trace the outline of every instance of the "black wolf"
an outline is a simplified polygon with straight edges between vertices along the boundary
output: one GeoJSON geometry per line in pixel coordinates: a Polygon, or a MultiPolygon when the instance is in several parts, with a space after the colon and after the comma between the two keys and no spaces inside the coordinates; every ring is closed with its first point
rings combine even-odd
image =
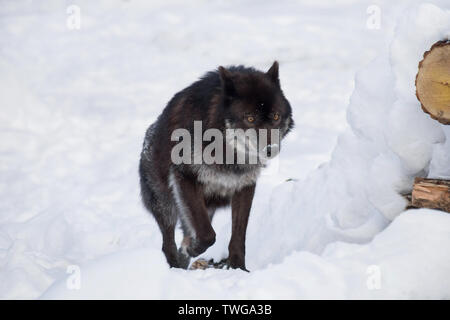
{"type": "MultiPolygon", "coordinates": [[[[161,230],[163,239],[162,249],[171,267],[188,268],[190,257],[198,256],[214,243],[216,236],[211,224],[215,209],[232,204],[232,234],[229,246],[228,267],[245,269],[245,239],[247,224],[257,181],[263,162],[238,164],[219,161],[211,164],[201,163],[183,163],[175,164],[171,157],[172,150],[176,143],[171,137],[174,130],[184,128],[190,133],[194,133],[194,121],[202,121],[202,132],[214,128],[223,133],[225,147],[231,146],[226,138],[226,129],[278,129],[280,133],[280,141],[293,127],[291,106],[281,90],[279,79],[278,64],[276,60],[267,72],[263,72],[242,66],[220,67],[216,70],[208,73],[172,98],[157,120],[147,130],[141,155],[139,170],[142,200],[147,209],[153,214],[161,230]],[[179,219],[185,236],[178,251],[174,238],[174,230],[179,219]]],[[[270,156],[278,152],[279,144],[272,144],[269,137],[263,150],[270,156]]],[[[207,142],[202,141],[202,147],[206,146],[207,142]]]]}

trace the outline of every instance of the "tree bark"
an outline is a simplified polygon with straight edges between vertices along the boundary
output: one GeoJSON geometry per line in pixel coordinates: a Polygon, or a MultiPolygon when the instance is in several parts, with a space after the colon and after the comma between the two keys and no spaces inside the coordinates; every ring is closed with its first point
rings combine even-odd
{"type": "Polygon", "coordinates": [[[429,179],[421,178],[415,178],[415,181],[412,193],[412,206],[416,207],[423,208],[439,209],[450,213],[450,180],[429,179]]]}

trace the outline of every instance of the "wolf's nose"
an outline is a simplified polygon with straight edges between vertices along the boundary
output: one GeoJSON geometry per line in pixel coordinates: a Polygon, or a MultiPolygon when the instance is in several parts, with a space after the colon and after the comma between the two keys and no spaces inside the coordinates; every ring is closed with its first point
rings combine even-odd
{"type": "Polygon", "coordinates": [[[270,158],[278,154],[279,150],[279,148],[277,144],[269,144],[271,145],[267,145],[263,150],[268,158],[270,158]]]}
{"type": "Polygon", "coordinates": [[[272,149],[271,145],[268,145],[266,148],[266,153],[268,157],[271,157],[272,153],[271,149],[272,149]]]}

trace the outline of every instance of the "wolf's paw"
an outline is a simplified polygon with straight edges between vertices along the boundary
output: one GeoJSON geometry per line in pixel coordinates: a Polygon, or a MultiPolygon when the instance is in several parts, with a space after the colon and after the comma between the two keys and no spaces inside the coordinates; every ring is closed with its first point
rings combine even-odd
{"type": "Polygon", "coordinates": [[[186,248],[188,254],[192,257],[196,257],[205,252],[208,247],[199,243],[193,242],[191,245],[186,248]]]}
{"type": "Polygon", "coordinates": [[[187,253],[192,257],[196,257],[204,252],[211,246],[215,243],[215,234],[209,238],[205,239],[192,239],[189,244],[186,248],[187,253]]]}
{"type": "Polygon", "coordinates": [[[226,260],[226,265],[228,269],[232,268],[233,269],[240,269],[247,272],[251,272],[245,267],[245,262],[244,258],[241,257],[236,255],[230,255],[226,260]]]}

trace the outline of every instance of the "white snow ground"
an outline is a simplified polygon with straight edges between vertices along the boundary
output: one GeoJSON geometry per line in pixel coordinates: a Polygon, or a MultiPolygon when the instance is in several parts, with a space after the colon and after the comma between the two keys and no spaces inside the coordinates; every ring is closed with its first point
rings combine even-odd
{"type": "MultiPolygon", "coordinates": [[[[259,1],[112,1],[5,1],[0,1],[0,160],[0,298],[411,298],[450,298],[450,215],[432,210],[403,211],[404,203],[398,193],[410,189],[414,175],[450,178],[450,128],[438,124],[421,111],[414,94],[414,79],[421,56],[436,41],[450,36],[449,1],[432,1],[440,7],[415,1],[282,1],[263,3],[259,1]],[[275,58],[280,62],[282,86],[294,109],[296,129],[285,141],[280,161],[260,179],[248,228],[247,265],[251,273],[234,270],[189,271],[169,269],[160,250],[161,236],[154,220],[140,205],[137,170],[138,157],[146,127],[155,119],[172,95],[208,70],[224,65],[241,63],[267,69],[275,58]],[[81,30],[67,29],[67,7],[73,3],[81,8],[81,30]],[[381,28],[373,31],[366,26],[368,6],[375,4],[381,9],[381,28]],[[80,265],[80,290],[67,285],[67,266],[80,265]],[[289,177],[299,181],[284,182],[289,177]]],[[[217,213],[213,224],[219,238],[203,257],[224,258],[230,233],[229,211],[217,213]]]]}

